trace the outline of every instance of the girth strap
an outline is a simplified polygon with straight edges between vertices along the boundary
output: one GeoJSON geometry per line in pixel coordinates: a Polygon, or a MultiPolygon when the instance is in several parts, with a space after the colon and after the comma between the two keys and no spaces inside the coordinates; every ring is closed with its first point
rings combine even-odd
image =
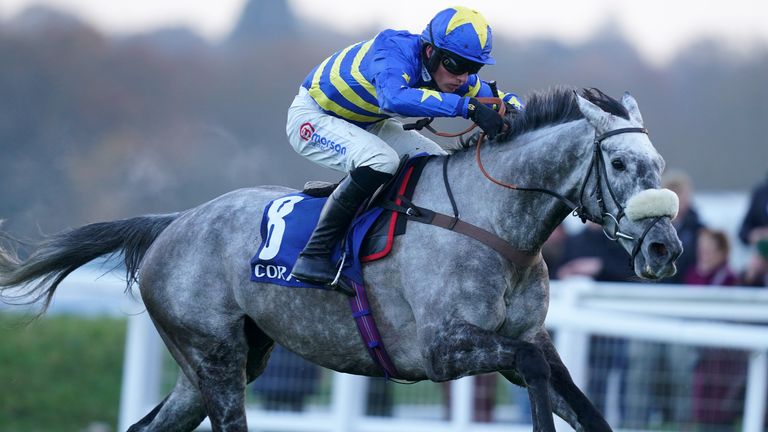
{"type": "Polygon", "coordinates": [[[401,201],[407,206],[399,206],[389,201],[378,203],[381,207],[404,214],[413,221],[436,226],[468,236],[482,243],[497,252],[512,263],[522,267],[529,267],[541,262],[542,256],[540,252],[535,255],[528,255],[513,247],[506,241],[491,232],[457,218],[417,206],[400,196],[401,201]]]}

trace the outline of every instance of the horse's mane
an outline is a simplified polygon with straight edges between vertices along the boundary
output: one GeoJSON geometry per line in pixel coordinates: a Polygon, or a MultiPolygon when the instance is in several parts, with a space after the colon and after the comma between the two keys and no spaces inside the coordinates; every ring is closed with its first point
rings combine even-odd
{"type": "MultiPolygon", "coordinates": [[[[548,126],[566,123],[584,118],[578,106],[575,87],[557,86],[541,92],[534,92],[528,95],[525,107],[511,122],[510,128],[499,141],[508,141],[522,134],[548,126]]],[[[581,89],[579,94],[608,113],[629,119],[629,114],[625,107],[617,100],[607,95],[597,88],[581,89]]]]}

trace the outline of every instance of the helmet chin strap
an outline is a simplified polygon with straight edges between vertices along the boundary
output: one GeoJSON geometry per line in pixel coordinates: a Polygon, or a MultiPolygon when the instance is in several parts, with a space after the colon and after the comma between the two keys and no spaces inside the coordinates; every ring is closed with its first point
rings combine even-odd
{"type": "Polygon", "coordinates": [[[433,79],[434,74],[439,66],[440,58],[437,51],[438,51],[432,42],[428,42],[424,44],[422,51],[422,55],[423,63],[427,71],[430,75],[433,79]],[[431,55],[426,51],[431,50],[431,55]]]}
{"type": "Polygon", "coordinates": [[[428,83],[428,87],[441,91],[436,82],[434,75],[439,65],[439,57],[434,46],[429,43],[424,43],[424,46],[422,50],[422,61],[423,65],[422,76],[422,80],[428,83]],[[427,49],[431,47],[432,55],[427,55],[427,49]]]}
{"type": "MultiPolygon", "coordinates": [[[[433,75],[439,66],[439,57],[437,54],[437,46],[435,45],[435,41],[432,30],[434,18],[430,21],[429,26],[430,43],[427,47],[431,47],[432,54],[427,58],[427,69],[429,73],[433,75]]],[[[425,55],[427,49],[425,47],[425,55]]]]}

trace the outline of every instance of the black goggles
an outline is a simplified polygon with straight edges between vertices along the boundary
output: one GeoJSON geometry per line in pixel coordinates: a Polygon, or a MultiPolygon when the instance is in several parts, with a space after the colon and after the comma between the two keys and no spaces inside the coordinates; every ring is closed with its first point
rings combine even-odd
{"type": "Polygon", "coordinates": [[[440,57],[440,62],[448,72],[454,75],[463,75],[464,73],[477,74],[484,64],[467,60],[450,52],[444,50],[438,49],[437,53],[440,57]]]}

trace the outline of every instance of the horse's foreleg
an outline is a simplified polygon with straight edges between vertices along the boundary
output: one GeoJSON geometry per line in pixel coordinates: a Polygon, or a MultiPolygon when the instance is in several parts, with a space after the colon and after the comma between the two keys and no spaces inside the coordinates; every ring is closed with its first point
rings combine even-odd
{"type": "Polygon", "coordinates": [[[552,393],[552,404],[555,413],[566,421],[577,431],[602,432],[611,432],[612,430],[604,418],[581,390],[574,383],[567,369],[560,358],[546,330],[542,329],[536,336],[535,343],[542,351],[549,365],[551,373],[550,381],[552,393]]]}
{"type": "Polygon", "coordinates": [[[428,377],[434,381],[445,381],[468,375],[507,370],[516,370],[527,384],[531,403],[534,431],[555,432],[549,393],[550,368],[541,350],[533,344],[508,338],[465,322],[454,321],[436,331],[433,335],[432,342],[427,344],[426,356],[430,359],[427,368],[428,377]]]}
{"type": "MultiPolygon", "coordinates": [[[[550,403],[551,403],[553,412],[562,418],[578,432],[584,432],[585,430],[578,422],[578,418],[576,414],[560,395],[555,391],[550,383],[549,391],[550,403]]],[[[499,371],[510,383],[527,389],[527,385],[516,371],[499,371]]]]}

